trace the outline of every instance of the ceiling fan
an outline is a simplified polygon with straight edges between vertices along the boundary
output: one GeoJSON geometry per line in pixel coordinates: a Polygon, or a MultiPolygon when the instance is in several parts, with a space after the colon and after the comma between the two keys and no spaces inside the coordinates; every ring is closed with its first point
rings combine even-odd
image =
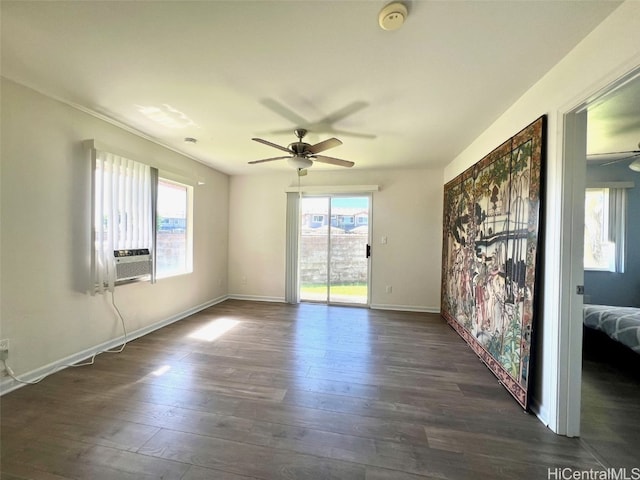
{"type": "MultiPolygon", "coordinates": [[[[630,151],[626,151],[591,154],[587,155],[587,159],[599,161],[601,166],[606,166],[616,164],[625,161],[634,160],[627,166],[632,170],[640,172],[640,150],[632,150],[630,151]]],[[[640,142],[638,145],[640,149],[640,142]]]]}
{"type": "Polygon", "coordinates": [[[338,138],[331,138],[318,143],[314,145],[301,141],[307,133],[307,129],[299,128],[294,130],[294,134],[298,137],[298,141],[289,144],[287,148],[260,138],[251,138],[255,141],[275,148],[288,153],[289,155],[256,160],[248,162],[250,164],[255,164],[273,161],[283,159],[287,159],[290,165],[296,168],[299,172],[313,165],[313,161],[334,165],[346,167],[350,167],[354,166],[354,162],[317,154],[343,144],[338,138]]]}

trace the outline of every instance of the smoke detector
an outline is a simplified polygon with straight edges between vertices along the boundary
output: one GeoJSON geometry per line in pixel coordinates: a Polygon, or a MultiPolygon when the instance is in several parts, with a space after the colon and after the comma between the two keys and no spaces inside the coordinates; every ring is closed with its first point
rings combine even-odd
{"type": "Polygon", "coordinates": [[[398,2],[394,2],[385,6],[379,13],[379,24],[382,29],[389,31],[397,30],[402,26],[408,14],[408,10],[404,4],[398,2]]]}

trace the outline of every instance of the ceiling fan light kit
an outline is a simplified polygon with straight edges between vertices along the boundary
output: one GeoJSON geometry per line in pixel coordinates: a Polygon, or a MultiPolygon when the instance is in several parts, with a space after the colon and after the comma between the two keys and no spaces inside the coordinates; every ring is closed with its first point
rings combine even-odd
{"type": "Polygon", "coordinates": [[[297,155],[287,159],[289,165],[299,170],[301,169],[305,169],[309,167],[313,164],[313,161],[309,159],[302,156],[297,156],[297,155]]]}
{"type": "Polygon", "coordinates": [[[380,27],[385,30],[390,31],[399,29],[403,24],[408,14],[407,6],[399,2],[394,2],[383,7],[379,14],[378,18],[380,27]]]}
{"type": "MultiPolygon", "coordinates": [[[[639,158],[635,160],[629,165],[629,167],[630,169],[636,172],[640,172],[640,158],[639,158]]],[[[640,154],[640,151],[634,151],[635,153],[640,154]]],[[[638,144],[638,148],[640,148],[640,141],[638,144]]]]}

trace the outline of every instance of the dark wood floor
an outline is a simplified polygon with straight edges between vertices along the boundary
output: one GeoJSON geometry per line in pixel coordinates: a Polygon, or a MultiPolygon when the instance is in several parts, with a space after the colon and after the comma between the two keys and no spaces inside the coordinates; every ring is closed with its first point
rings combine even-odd
{"type": "Polygon", "coordinates": [[[585,339],[583,357],[581,440],[606,467],[619,467],[636,468],[640,467],[640,454],[637,449],[640,444],[640,356],[629,349],[611,340],[603,334],[585,328],[585,339]]]}
{"type": "Polygon", "coordinates": [[[184,480],[313,479],[415,480],[428,478],[453,479],[545,479],[548,468],[567,467],[578,469],[601,468],[592,448],[581,441],[555,435],[533,416],[525,413],[463,342],[437,315],[314,305],[291,305],[228,301],[130,343],[122,354],[98,356],[95,366],[63,370],[35,386],[24,387],[1,398],[1,479],[180,479],[184,480]]]}

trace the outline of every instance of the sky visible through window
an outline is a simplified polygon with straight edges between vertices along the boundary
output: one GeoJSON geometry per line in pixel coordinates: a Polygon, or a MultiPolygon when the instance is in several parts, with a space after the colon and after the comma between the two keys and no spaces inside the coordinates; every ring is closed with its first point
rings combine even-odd
{"type": "MultiPolygon", "coordinates": [[[[344,208],[349,209],[359,209],[368,210],[369,204],[369,197],[332,197],[331,200],[332,210],[340,209],[344,208]]],[[[320,213],[324,211],[328,208],[327,197],[304,197],[303,206],[304,211],[310,212],[312,211],[320,213]]]]}
{"type": "Polygon", "coordinates": [[[334,197],[332,200],[332,206],[335,208],[360,208],[364,209],[368,208],[369,201],[368,197],[334,197]]]}

